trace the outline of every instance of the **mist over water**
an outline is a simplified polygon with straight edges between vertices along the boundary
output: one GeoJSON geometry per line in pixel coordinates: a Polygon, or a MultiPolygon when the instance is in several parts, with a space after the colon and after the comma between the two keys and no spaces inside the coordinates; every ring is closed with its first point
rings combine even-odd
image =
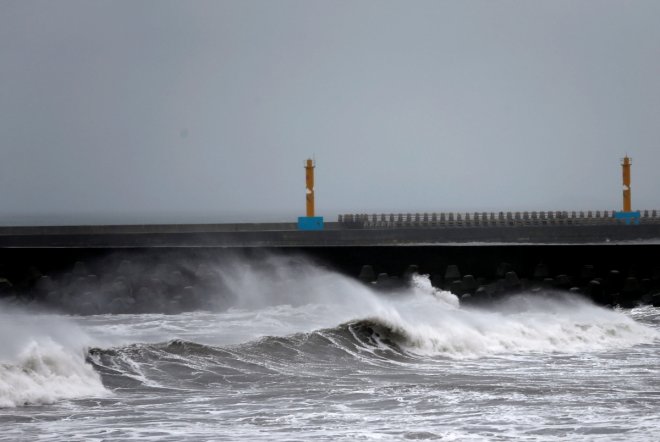
{"type": "Polygon", "coordinates": [[[484,307],[461,306],[455,295],[432,287],[428,275],[413,275],[409,285],[385,293],[300,257],[268,255],[255,260],[237,259],[205,265],[203,271],[213,275],[214,286],[206,289],[207,297],[231,300],[231,305],[209,302],[214,308],[176,313],[107,314],[84,316],[22,310],[0,304],[0,429],[11,439],[29,439],[38,434],[50,434],[50,440],[151,439],[155,440],[320,439],[461,439],[484,440],[515,438],[542,440],[571,436],[595,440],[624,435],[629,439],[646,440],[657,425],[644,417],[660,412],[658,369],[660,312],[652,306],[623,311],[606,309],[569,293],[518,294],[484,307]]]}

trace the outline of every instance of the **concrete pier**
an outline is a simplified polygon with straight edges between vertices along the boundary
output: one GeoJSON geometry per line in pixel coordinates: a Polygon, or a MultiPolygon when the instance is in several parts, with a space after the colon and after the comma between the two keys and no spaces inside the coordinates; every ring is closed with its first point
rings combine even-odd
{"type": "Polygon", "coordinates": [[[219,304],[209,304],[208,293],[222,293],[222,282],[211,267],[220,265],[232,256],[258,261],[266,254],[306,256],[318,263],[386,291],[398,290],[416,272],[429,275],[433,285],[452,292],[468,303],[488,302],[508,293],[558,290],[587,296],[600,304],[632,306],[641,301],[660,305],[660,220],[656,211],[642,211],[639,225],[627,225],[606,212],[593,211],[580,214],[534,213],[507,213],[371,215],[342,215],[337,222],[326,222],[323,230],[300,231],[294,223],[0,227],[0,298],[13,300],[20,305],[34,303],[61,307],[76,313],[174,311],[198,308],[220,308],[231,304],[231,297],[214,298],[219,304]],[[144,276],[143,272],[159,269],[158,278],[144,276]]]}
{"type": "Polygon", "coordinates": [[[628,225],[610,216],[604,217],[598,212],[592,217],[582,216],[549,219],[547,214],[525,213],[476,214],[460,217],[456,214],[390,216],[341,216],[339,222],[326,222],[323,231],[299,231],[295,223],[231,224],[51,226],[21,227],[0,227],[0,248],[50,248],[57,247],[88,248],[184,247],[308,247],[433,245],[479,243],[488,244],[611,244],[637,242],[660,243],[660,220],[655,211],[646,211],[639,225],[628,225]]]}

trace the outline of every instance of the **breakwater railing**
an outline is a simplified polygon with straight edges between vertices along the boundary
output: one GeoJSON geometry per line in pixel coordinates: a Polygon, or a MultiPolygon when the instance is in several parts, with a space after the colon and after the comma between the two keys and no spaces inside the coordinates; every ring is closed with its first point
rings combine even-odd
{"type": "MultiPolygon", "coordinates": [[[[553,211],[497,212],[467,212],[463,213],[445,212],[436,213],[342,214],[338,216],[338,222],[346,227],[359,228],[436,228],[459,227],[507,227],[557,225],[600,225],[625,224],[625,221],[614,217],[615,211],[553,211]]],[[[641,210],[640,224],[660,224],[659,210],[641,210]]]]}

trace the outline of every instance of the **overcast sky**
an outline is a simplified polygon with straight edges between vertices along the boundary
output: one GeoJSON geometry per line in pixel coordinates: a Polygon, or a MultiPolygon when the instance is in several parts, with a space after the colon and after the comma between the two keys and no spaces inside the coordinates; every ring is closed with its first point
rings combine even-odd
{"type": "Polygon", "coordinates": [[[291,220],[304,213],[304,159],[316,156],[317,211],[333,221],[338,213],[373,212],[621,209],[621,159],[627,152],[633,159],[633,208],[660,208],[660,1],[556,1],[279,1],[68,1],[0,0],[0,224],[189,222],[291,220]]]}

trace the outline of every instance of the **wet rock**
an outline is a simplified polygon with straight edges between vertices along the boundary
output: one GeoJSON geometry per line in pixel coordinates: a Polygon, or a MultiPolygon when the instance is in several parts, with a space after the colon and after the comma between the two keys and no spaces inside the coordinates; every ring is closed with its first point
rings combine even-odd
{"type": "Polygon", "coordinates": [[[389,281],[389,276],[387,273],[383,272],[382,272],[378,274],[376,281],[377,284],[385,283],[389,281]]]}
{"type": "Polygon", "coordinates": [[[514,270],[511,264],[507,262],[500,262],[497,268],[496,273],[499,278],[504,278],[507,273],[514,270]]]}
{"type": "Polygon", "coordinates": [[[548,277],[549,275],[549,271],[547,266],[543,263],[538,263],[535,268],[533,275],[533,279],[538,280],[542,280],[548,277]]]}
{"type": "Polygon", "coordinates": [[[642,300],[644,304],[650,304],[651,295],[655,292],[654,287],[651,279],[649,278],[645,278],[640,281],[643,299],[642,300]]]}
{"type": "Polygon", "coordinates": [[[371,283],[376,280],[376,275],[372,266],[370,265],[363,265],[360,271],[358,278],[361,281],[365,283],[371,283]]]}
{"type": "Polygon", "coordinates": [[[441,274],[436,273],[431,276],[430,280],[433,287],[438,288],[442,288],[443,286],[443,279],[441,274]]]}
{"type": "Polygon", "coordinates": [[[604,284],[604,288],[605,292],[611,294],[618,293],[623,287],[623,278],[621,274],[618,270],[610,270],[605,280],[604,284]]]}
{"type": "Polygon", "coordinates": [[[383,272],[384,273],[379,273],[376,280],[375,285],[380,289],[386,290],[391,289],[395,286],[394,281],[388,274],[383,272]]]}
{"type": "Polygon", "coordinates": [[[0,278],[0,297],[8,297],[14,295],[15,295],[15,290],[13,284],[6,278],[0,278]]]}
{"type": "Polygon", "coordinates": [[[9,290],[13,288],[13,284],[6,278],[1,278],[0,276],[0,293],[2,293],[4,291],[9,290]]]}
{"type": "Polygon", "coordinates": [[[586,288],[586,294],[596,303],[602,305],[608,305],[612,300],[605,296],[603,288],[601,282],[597,280],[591,280],[588,284],[586,288]]]}
{"type": "Polygon", "coordinates": [[[595,269],[593,265],[584,265],[581,270],[580,275],[580,280],[584,282],[590,281],[594,279],[596,275],[595,273],[595,269]]]}
{"type": "Polygon", "coordinates": [[[532,283],[528,279],[524,278],[521,278],[520,281],[520,286],[521,290],[528,290],[532,287],[532,283]]]}
{"type": "Polygon", "coordinates": [[[464,275],[462,281],[462,286],[465,293],[467,293],[471,294],[475,292],[479,286],[479,285],[473,275],[464,275]]]}
{"type": "Polygon", "coordinates": [[[54,280],[50,276],[44,275],[37,280],[35,284],[35,290],[40,294],[45,294],[56,289],[56,284],[54,280]]]}
{"type": "Polygon", "coordinates": [[[631,293],[632,292],[641,292],[641,285],[637,278],[635,277],[628,277],[625,281],[622,291],[625,292],[631,293]]]}
{"type": "Polygon", "coordinates": [[[656,293],[652,295],[651,296],[651,305],[653,305],[655,307],[660,307],[660,293],[656,293]]]}
{"type": "Polygon", "coordinates": [[[411,281],[414,274],[418,274],[419,273],[419,269],[417,265],[409,265],[404,272],[403,276],[403,280],[407,282],[411,281]]]}
{"type": "Polygon", "coordinates": [[[572,284],[571,280],[569,276],[565,274],[561,274],[556,277],[554,282],[554,286],[558,289],[563,290],[569,290],[572,285],[572,284]]]}
{"type": "Polygon", "coordinates": [[[463,289],[463,285],[461,280],[455,280],[450,284],[449,289],[449,291],[453,294],[459,297],[464,293],[463,289]]]}
{"type": "Polygon", "coordinates": [[[621,307],[628,308],[634,307],[640,300],[642,294],[641,285],[638,280],[634,277],[627,277],[617,299],[618,303],[621,307]]]}
{"type": "Polygon", "coordinates": [[[474,294],[469,298],[469,303],[486,303],[492,300],[491,294],[488,288],[482,285],[478,287],[474,294]]]}
{"type": "Polygon", "coordinates": [[[505,275],[504,282],[504,286],[507,291],[515,291],[521,289],[521,284],[516,272],[512,271],[508,271],[505,275]]]}
{"type": "Polygon", "coordinates": [[[505,281],[503,278],[494,281],[490,283],[485,286],[490,296],[493,300],[497,299],[503,295],[506,291],[505,285],[505,281]]]}
{"type": "Polygon", "coordinates": [[[43,275],[41,271],[35,266],[31,265],[28,270],[26,277],[26,282],[28,286],[33,286],[43,275]]]}
{"type": "Polygon", "coordinates": [[[653,289],[657,289],[660,290],[660,268],[657,267],[652,270],[651,277],[651,285],[653,289]]]}
{"type": "Polygon", "coordinates": [[[460,279],[461,279],[461,274],[457,265],[449,265],[446,270],[444,276],[444,278],[445,282],[450,284],[454,281],[460,279]]]}

